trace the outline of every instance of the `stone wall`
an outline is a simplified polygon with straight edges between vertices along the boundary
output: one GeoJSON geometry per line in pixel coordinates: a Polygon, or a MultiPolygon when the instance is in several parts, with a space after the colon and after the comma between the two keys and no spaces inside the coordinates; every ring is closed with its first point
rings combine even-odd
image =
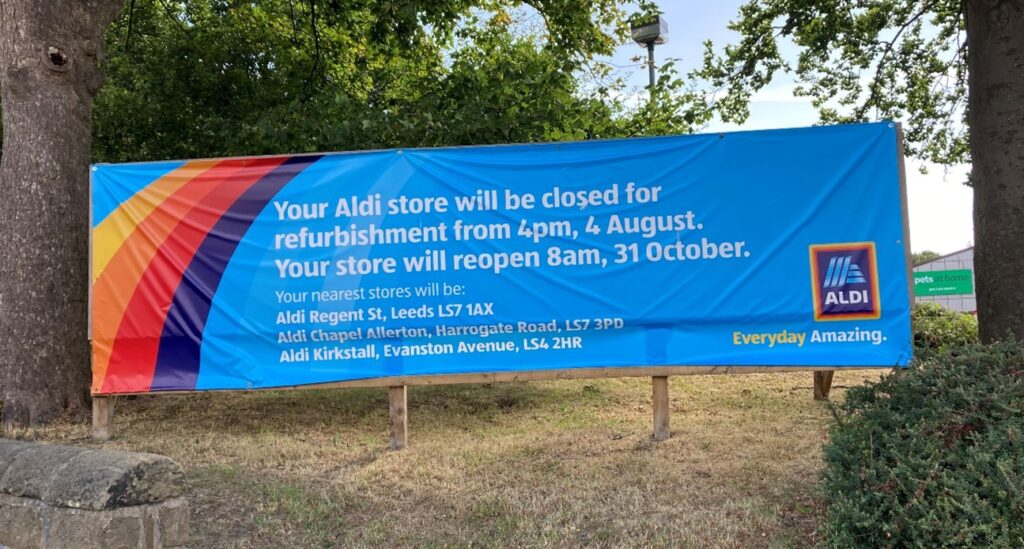
{"type": "Polygon", "coordinates": [[[189,534],[189,515],[187,502],[184,498],[185,478],[181,468],[169,458],[151,454],[118,452],[29,443],[0,439],[0,545],[15,549],[29,548],[66,549],[108,548],[154,549],[186,546],[189,534]]]}

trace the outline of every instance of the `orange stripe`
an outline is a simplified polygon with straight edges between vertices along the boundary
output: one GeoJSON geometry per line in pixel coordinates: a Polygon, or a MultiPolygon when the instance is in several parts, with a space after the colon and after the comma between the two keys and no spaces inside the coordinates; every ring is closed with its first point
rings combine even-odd
{"type": "MultiPolygon", "coordinates": [[[[107,370],[114,341],[126,307],[138,284],[142,275],[168,237],[190,210],[200,204],[203,197],[215,188],[215,183],[238,169],[237,165],[213,166],[219,161],[203,161],[205,167],[202,171],[190,170],[194,175],[189,181],[174,182],[176,189],[161,203],[148,207],[149,200],[141,201],[139,211],[147,210],[147,217],[134,223],[130,234],[124,235],[118,233],[105,235],[121,241],[121,245],[108,260],[105,270],[95,281],[93,287],[93,392],[100,390],[107,370]]],[[[129,222],[135,218],[126,218],[129,222]]]]}
{"type": "Polygon", "coordinates": [[[106,268],[112,258],[135,229],[138,224],[148,217],[155,208],[189,181],[216,165],[217,160],[201,160],[188,162],[151,183],[120,205],[103,220],[92,232],[92,281],[97,280],[106,268]]]}

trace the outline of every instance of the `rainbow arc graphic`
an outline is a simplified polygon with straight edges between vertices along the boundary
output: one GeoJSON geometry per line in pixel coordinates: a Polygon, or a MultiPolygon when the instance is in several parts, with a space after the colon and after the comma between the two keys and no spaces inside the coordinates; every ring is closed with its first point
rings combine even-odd
{"type": "Polygon", "coordinates": [[[118,206],[93,229],[92,281],[93,395],[195,389],[200,367],[200,349],[211,304],[229,260],[254,220],[281,188],[322,156],[281,156],[256,158],[190,161],[157,179],[118,206]]]}

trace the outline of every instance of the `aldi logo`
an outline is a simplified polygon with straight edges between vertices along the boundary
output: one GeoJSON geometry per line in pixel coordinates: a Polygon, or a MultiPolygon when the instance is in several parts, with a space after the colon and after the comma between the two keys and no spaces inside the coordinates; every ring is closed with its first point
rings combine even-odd
{"type": "Polygon", "coordinates": [[[873,242],[814,245],[810,246],[812,289],[814,301],[814,317],[816,321],[867,319],[876,319],[880,317],[881,310],[878,285],[877,264],[875,246],[873,242]]]}

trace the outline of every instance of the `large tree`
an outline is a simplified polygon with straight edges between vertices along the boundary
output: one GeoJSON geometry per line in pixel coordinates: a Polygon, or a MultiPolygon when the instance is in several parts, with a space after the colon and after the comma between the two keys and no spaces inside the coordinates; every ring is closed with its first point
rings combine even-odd
{"type": "Polygon", "coordinates": [[[0,241],[3,247],[0,257],[0,396],[5,424],[27,424],[50,420],[65,410],[80,411],[86,403],[89,351],[86,329],[87,316],[88,166],[90,158],[92,102],[103,81],[98,66],[103,50],[102,29],[120,13],[121,0],[0,0],[0,96],[2,103],[4,136],[0,169],[0,241]]]}
{"type": "Polygon", "coordinates": [[[776,73],[792,70],[801,85],[796,93],[812,97],[826,123],[889,119],[905,120],[907,153],[943,164],[971,161],[974,205],[978,310],[981,337],[988,342],[1011,335],[1024,339],[1024,294],[1018,283],[1024,270],[1024,26],[1024,0],[754,0],[744,5],[730,28],[740,33],[740,40],[718,55],[709,42],[704,70],[699,73],[725,91],[715,107],[727,120],[742,121],[752,94],[771,82],[776,73]],[[789,55],[791,47],[797,52],[795,65],[789,55]]]}

